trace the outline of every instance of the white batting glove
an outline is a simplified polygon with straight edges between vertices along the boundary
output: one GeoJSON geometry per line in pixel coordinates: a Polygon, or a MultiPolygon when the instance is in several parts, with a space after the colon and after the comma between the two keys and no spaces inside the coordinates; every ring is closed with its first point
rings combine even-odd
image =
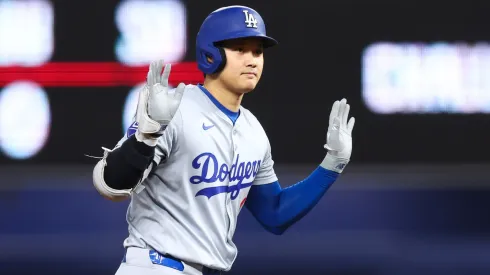
{"type": "Polygon", "coordinates": [[[329,170],[341,173],[349,162],[352,151],[352,132],[355,122],[355,117],[348,118],[350,107],[347,103],[347,99],[343,99],[340,101],[335,101],[330,114],[329,125],[327,135],[327,141],[324,147],[328,152],[321,166],[329,170]]]}
{"type": "Polygon", "coordinates": [[[186,84],[180,83],[174,91],[169,87],[168,80],[171,69],[171,64],[166,64],[162,74],[163,60],[159,60],[151,63],[147,77],[147,82],[139,94],[136,116],[136,121],[138,124],[138,129],[135,135],[137,140],[151,146],[156,146],[158,139],[173,118],[180,104],[186,84]]]}

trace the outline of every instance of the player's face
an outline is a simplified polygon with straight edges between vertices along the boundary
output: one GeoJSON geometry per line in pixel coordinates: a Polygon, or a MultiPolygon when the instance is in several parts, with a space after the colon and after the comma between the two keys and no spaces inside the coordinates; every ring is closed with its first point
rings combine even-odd
{"type": "Polygon", "coordinates": [[[264,63],[262,42],[258,39],[249,38],[251,39],[242,39],[229,41],[224,44],[224,48],[226,56],[226,64],[219,77],[225,86],[230,90],[236,93],[246,93],[252,91],[256,86],[261,77],[264,63]]]}

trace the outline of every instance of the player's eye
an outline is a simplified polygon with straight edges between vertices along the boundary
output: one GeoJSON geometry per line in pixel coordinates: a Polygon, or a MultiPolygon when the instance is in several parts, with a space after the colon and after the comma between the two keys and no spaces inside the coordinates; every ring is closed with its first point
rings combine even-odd
{"type": "Polygon", "coordinates": [[[261,55],[263,53],[263,49],[261,48],[256,50],[255,51],[256,56],[257,55],[261,55]]]}

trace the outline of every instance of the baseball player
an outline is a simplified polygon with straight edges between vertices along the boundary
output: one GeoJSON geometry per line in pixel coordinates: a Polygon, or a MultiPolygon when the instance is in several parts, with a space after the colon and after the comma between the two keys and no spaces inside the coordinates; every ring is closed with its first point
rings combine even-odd
{"type": "Polygon", "coordinates": [[[277,44],[277,41],[267,35],[263,19],[254,9],[243,6],[228,6],[214,11],[204,21],[197,36],[196,46],[198,67],[206,75],[203,84],[191,85],[180,84],[175,88],[170,88],[168,82],[171,66],[160,61],[150,63],[146,86],[140,91],[134,122],[126,134],[112,150],[104,148],[104,156],[93,169],[93,184],[102,196],[115,201],[130,198],[127,217],[129,235],[124,242],[125,254],[116,275],[183,274],[220,274],[230,270],[237,256],[237,248],[233,241],[239,212],[245,206],[265,229],[274,234],[281,234],[310,211],[334,182],[350,160],[352,145],[351,133],[354,126],[354,118],[348,118],[350,108],[345,99],[335,101],[331,110],[325,146],[326,156],[316,169],[305,179],[287,188],[281,188],[274,170],[270,144],[266,133],[255,116],[240,104],[243,96],[254,89],[261,77],[264,63],[263,50],[277,44]]]}

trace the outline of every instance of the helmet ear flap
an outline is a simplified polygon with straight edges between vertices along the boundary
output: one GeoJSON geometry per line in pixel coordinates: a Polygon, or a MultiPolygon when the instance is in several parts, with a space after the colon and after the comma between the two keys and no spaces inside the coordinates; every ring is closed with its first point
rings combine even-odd
{"type": "Polygon", "coordinates": [[[226,57],[224,49],[221,47],[214,45],[214,43],[209,45],[201,45],[197,44],[196,55],[199,70],[201,70],[205,74],[213,74],[221,71],[226,63],[226,57]]]}
{"type": "Polygon", "coordinates": [[[214,55],[208,52],[204,53],[203,54],[203,58],[202,58],[209,66],[213,66],[215,62],[219,62],[215,70],[209,73],[210,74],[218,73],[222,71],[226,64],[226,54],[224,48],[221,46],[215,45],[215,47],[218,51],[219,55],[219,57],[212,56],[214,55]]]}
{"type": "Polygon", "coordinates": [[[225,66],[227,61],[226,56],[226,54],[223,47],[221,47],[217,46],[218,49],[221,57],[221,61],[215,72],[216,73],[218,73],[222,71],[225,66]]]}

